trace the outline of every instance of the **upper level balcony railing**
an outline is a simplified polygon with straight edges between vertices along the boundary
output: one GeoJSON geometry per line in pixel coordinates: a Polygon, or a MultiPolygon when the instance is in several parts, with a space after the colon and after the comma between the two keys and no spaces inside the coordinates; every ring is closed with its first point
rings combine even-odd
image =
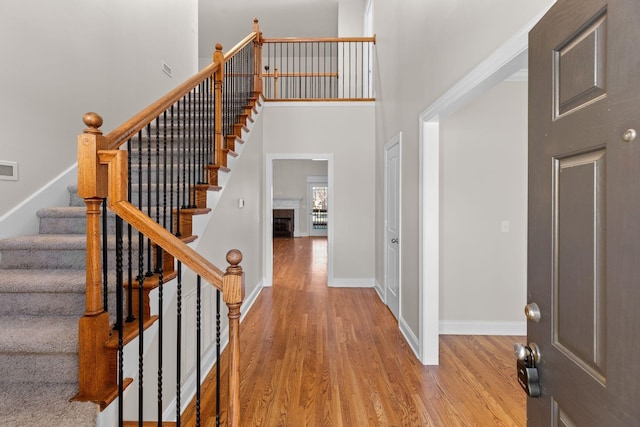
{"type": "Polygon", "coordinates": [[[263,38],[262,74],[263,78],[263,95],[268,100],[350,100],[374,100],[373,87],[373,57],[375,37],[359,37],[357,38],[263,38]]]}

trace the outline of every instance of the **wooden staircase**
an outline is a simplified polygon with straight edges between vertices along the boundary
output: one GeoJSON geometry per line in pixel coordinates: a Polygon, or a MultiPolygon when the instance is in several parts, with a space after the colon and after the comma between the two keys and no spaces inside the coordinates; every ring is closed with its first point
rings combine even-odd
{"type": "MultiPolygon", "coordinates": [[[[102,411],[117,400],[120,414],[124,412],[124,390],[141,377],[148,350],[143,349],[143,341],[162,339],[158,332],[167,309],[162,299],[164,289],[177,288],[177,327],[177,340],[181,343],[182,270],[189,271],[197,275],[198,297],[197,313],[200,317],[200,280],[220,293],[228,309],[229,344],[226,351],[228,359],[228,399],[218,411],[224,411],[229,426],[239,426],[239,326],[240,308],[244,295],[244,274],[240,265],[242,254],[234,249],[227,254],[228,267],[224,273],[188,245],[198,239],[193,233],[194,216],[210,214],[212,208],[207,205],[208,194],[221,191],[220,176],[230,172],[227,159],[238,155],[236,148],[240,145],[261,104],[259,59],[249,64],[244,60],[227,77],[224,69],[233,70],[236,52],[246,58],[249,52],[256,58],[261,57],[259,32],[256,21],[253,33],[224,56],[219,44],[211,65],[107,135],[101,131],[102,119],[98,114],[88,113],[84,116],[85,130],[78,138],[78,196],[86,206],[86,289],[85,312],[79,323],[79,391],[74,400],[96,402],[102,411]],[[118,319],[113,327],[103,301],[103,278],[113,273],[105,273],[104,267],[115,268],[118,319]],[[135,340],[139,343],[139,372],[132,378],[123,377],[124,348],[135,340]],[[222,86],[242,77],[244,82],[229,87],[253,87],[242,96],[232,96],[231,112],[240,109],[240,115],[222,110],[222,86]],[[104,241],[116,240],[115,262],[103,260],[101,251],[104,241]],[[113,228],[100,216],[105,207],[117,217],[113,228]],[[231,121],[232,135],[223,135],[222,118],[231,121]],[[101,233],[101,228],[117,231],[114,238],[101,233]],[[148,337],[150,328],[155,325],[154,333],[148,337]]],[[[180,407],[181,380],[178,375],[175,406],[180,407]]],[[[161,403],[155,418],[164,418],[164,401],[159,397],[161,403]]],[[[176,368],[179,373],[182,369],[178,343],[176,368]]],[[[138,383],[140,407],[145,394],[138,383]]],[[[161,366],[157,382],[163,385],[161,366]]],[[[164,358],[161,349],[156,363],[164,358]]]]}

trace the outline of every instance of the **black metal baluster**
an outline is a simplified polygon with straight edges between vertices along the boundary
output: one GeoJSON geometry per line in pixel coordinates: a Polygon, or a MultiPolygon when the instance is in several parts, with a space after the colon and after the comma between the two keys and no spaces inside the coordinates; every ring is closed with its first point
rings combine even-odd
{"type": "Polygon", "coordinates": [[[174,198],[175,196],[174,191],[175,187],[174,176],[174,171],[175,167],[174,160],[174,120],[175,122],[174,113],[175,104],[170,107],[171,122],[170,123],[170,134],[169,147],[170,151],[169,158],[169,172],[170,176],[169,183],[170,181],[169,209],[169,213],[170,219],[169,224],[171,233],[175,233],[174,206],[174,198]]]}
{"type": "MultiPolygon", "coordinates": [[[[176,140],[177,138],[176,156],[177,154],[176,169],[176,175],[177,180],[176,185],[176,231],[175,236],[180,237],[181,236],[180,223],[181,208],[185,207],[181,204],[181,176],[180,173],[182,168],[181,165],[181,154],[180,121],[180,100],[177,103],[177,110],[178,126],[176,140]]],[[[182,203],[184,203],[183,199],[182,203]]]]}
{"type": "Polygon", "coordinates": [[[177,294],[176,298],[177,302],[176,323],[176,423],[179,427],[181,420],[181,370],[182,362],[181,364],[182,350],[182,303],[182,263],[178,260],[177,273],[177,294]]]}
{"type": "Polygon", "coordinates": [[[138,288],[138,373],[138,419],[140,422],[143,418],[144,377],[144,365],[143,361],[144,351],[144,304],[144,284],[145,278],[144,253],[142,249],[145,237],[140,231],[138,234],[138,239],[140,247],[138,261],[139,265],[138,288]]]}
{"type": "Polygon", "coordinates": [[[161,184],[160,173],[160,117],[158,116],[155,120],[156,128],[155,143],[155,165],[156,169],[154,182],[156,190],[155,209],[155,218],[157,223],[160,224],[160,188],[161,184]]]}
{"type": "Polygon", "coordinates": [[[221,317],[220,313],[221,307],[221,294],[220,290],[216,289],[216,426],[220,426],[220,381],[220,366],[221,362],[220,358],[221,354],[221,317]]]}
{"type": "MultiPolygon", "coordinates": [[[[147,215],[151,218],[153,217],[151,209],[152,209],[152,167],[151,169],[152,161],[152,147],[151,126],[149,123],[146,127],[147,137],[147,181],[146,185],[147,207],[147,215]]],[[[146,276],[150,278],[153,274],[152,267],[153,264],[152,259],[152,243],[150,239],[147,239],[147,269],[146,276]]],[[[140,189],[144,188],[142,185],[140,189]]]]}
{"type": "Polygon", "coordinates": [[[197,279],[196,311],[196,375],[197,379],[196,386],[196,427],[200,427],[201,415],[201,276],[198,274],[197,279]]]}
{"type": "Polygon", "coordinates": [[[120,426],[122,426],[124,417],[124,404],[123,400],[124,388],[124,359],[123,350],[124,346],[123,337],[123,323],[121,319],[123,318],[123,288],[122,243],[122,227],[123,223],[120,217],[116,216],[116,294],[116,318],[117,316],[116,328],[118,336],[118,378],[117,382],[118,386],[118,421],[120,426]]]}
{"type": "MultiPolygon", "coordinates": [[[[133,282],[132,237],[132,226],[127,223],[127,313],[126,322],[131,322],[134,320],[133,309],[133,282]]],[[[127,197],[129,202],[132,203],[132,180],[133,174],[131,173],[132,167],[132,158],[133,154],[132,150],[132,140],[128,139],[127,145],[129,154],[128,157],[128,164],[129,174],[127,186],[128,188],[128,193],[127,197]]],[[[142,173],[140,165],[141,161],[141,157],[139,155],[138,179],[141,180],[141,173],[142,173]]]]}
{"type": "Polygon", "coordinates": [[[163,209],[162,216],[163,220],[162,225],[164,229],[169,230],[171,229],[167,227],[167,198],[168,194],[167,179],[167,167],[168,169],[167,160],[167,109],[163,113],[163,174],[162,172],[163,180],[163,201],[162,205],[163,209]]]}
{"type": "Polygon", "coordinates": [[[159,426],[162,426],[163,406],[163,328],[164,324],[163,311],[164,313],[163,304],[164,283],[163,266],[162,260],[164,256],[162,247],[158,247],[157,254],[157,262],[159,266],[158,273],[159,277],[158,294],[158,307],[159,305],[158,314],[158,366],[157,381],[158,385],[157,418],[159,426]]]}
{"type": "Polygon", "coordinates": [[[101,214],[102,222],[102,264],[103,286],[103,307],[104,311],[108,311],[108,242],[108,232],[107,209],[107,200],[105,197],[102,201],[102,210],[101,214]]]}

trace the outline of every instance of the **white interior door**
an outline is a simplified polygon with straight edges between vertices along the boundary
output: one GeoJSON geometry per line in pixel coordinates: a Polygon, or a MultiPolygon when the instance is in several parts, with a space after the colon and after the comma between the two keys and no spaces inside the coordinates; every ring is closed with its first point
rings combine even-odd
{"type": "Polygon", "coordinates": [[[309,236],[327,236],[328,225],[328,184],[325,176],[323,181],[312,181],[308,182],[308,203],[309,223],[308,221],[309,236]]]}
{"type": "Polygon", "coordinates": [[[396,318],[399,319],[400,281],[400,246],[399,242],[400,234],[400,134],[385,145],[385,301],[387,305],[396,318]]]}

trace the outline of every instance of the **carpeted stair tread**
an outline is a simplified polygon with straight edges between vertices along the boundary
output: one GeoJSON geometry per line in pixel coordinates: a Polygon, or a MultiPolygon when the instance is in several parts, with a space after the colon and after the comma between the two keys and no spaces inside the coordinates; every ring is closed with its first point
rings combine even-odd
{"type": "MultiPolygon", "coordinates": [[[[68,217],[81,218],[86,218],[86,208],[78,206],[68,206],[66,207],[58,207],[42,208],[37,211],[37,216],[40,218],[52,217],[55,218],[64,218],[68,217]]],[[[109,212],[109,216],[114,216],[110,211],[109,212]]]]}
{"type": "Polygon", "coordinates": [[[17,269],[0,269],[0,292],[27,293],[35,292],[40,293],[80,293],[84,294],[86,286],[86,270],[61,269],[56,269],[48,270],[45,275],[41,270],[17,269]]]}
{"type": "MultiPolygon", "coordinates": [[[[4,250],[45,250],[49,249],[60,250],[73,250],[86,248],[86,236],[75,234],[41,234],[37,235],[16,237],[0,240],[0,252],[4,250]]],[[[0,259],[0,267],[1,265],[1,257],[0,259]]]]}
{"type": "Polygon", "coordinates": [[[98,406],[89,402],[72,402],[68,400],[77,393],[77,384],[36,384],[10,383],[0,386],[0,425],[5,427],[44,426],[95,427],[97,422],[98,406]]]}
{"type": "Polygon", "coordinates": [[[35,354],[53,354],[60,353],[77,355],[78,340],[77,329],[79,320],[77,316],[0,316],[0,354],[30,353],[35,354]]]}

